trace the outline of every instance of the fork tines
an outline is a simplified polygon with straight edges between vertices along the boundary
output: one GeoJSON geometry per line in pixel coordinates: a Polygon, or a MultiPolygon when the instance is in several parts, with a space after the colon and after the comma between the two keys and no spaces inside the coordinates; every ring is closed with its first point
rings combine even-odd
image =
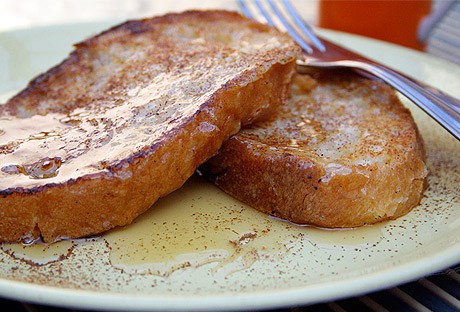
{"type": "Polygon", "coordinates": [[[288,33],[308,54],[314,52],[310,44],[311,44],[320,51],[324,51],[325,48],[321,41],[314,33],[310,26],[304,22],[302,18],[293,5],[287,0],[278,1],[270,0],[263,1],[259,0],[239,0],[240,7],[246,16],[268,24],[288,33]],[[278,5],[281,1],[283,5],[278,5]]]}

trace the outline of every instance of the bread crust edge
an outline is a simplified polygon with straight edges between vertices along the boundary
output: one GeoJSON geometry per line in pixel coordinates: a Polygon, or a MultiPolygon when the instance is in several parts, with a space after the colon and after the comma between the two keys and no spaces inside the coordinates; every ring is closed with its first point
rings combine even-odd
{"type": "Polygon", "coordinates": [[[350,174],[337,174],[324,181],[326,163],[319,159],[287,152],[282,148],[276,149],[267,144],[240,133],[230,138],[223,146],[217,155],[200,167],[200,171],[216,185],[227,193],[254,208],[267,214],[300,224],[305,224],[327,228],[352,228],[398,218],[406,214],[421,202],[427,183],[427,170],[425,162],[425,148],[423,140],[409,110],[402,105],[394,92],[390,97],[391,105],[395,106],[408,126],[408,130],[401,139],[407,143],[408,149],[406,153],[395,156],[388,164],[365,166],[349,165],[350,174]]]}
{"type": "Polygon", "coordinates": [[[129,224],[138,216],[150,208],[155,201],[180,187],[195,171],[197,167],[218,151],[222,144],[229,136],[238,132],[241,126],[268,116],[278,103],[287,99],[288,85],[295,70],[295,61],[282,64],[277,62],[256,80],[242,87],[235,81],[227,83],[192,117],[184,127],[172,133],[171,138],[150,151],[136,156],[111,171],[89,176],[84,176],[62,184],[42,186],[31,192],[11,191],[0,194],[0,242],[15,242],[41,239],[45,242],[53,242],[60,239],[85,237],[95,235],[115,227],[129,224]],[[218,133],[207,133],[199,131],[199,126],[202,121],[210,122],[216,127],[218,133]],[[265,92],[269,87],[273,92],[265,92]],[[213,116],[208,112],[213,110],[213,116]]]}

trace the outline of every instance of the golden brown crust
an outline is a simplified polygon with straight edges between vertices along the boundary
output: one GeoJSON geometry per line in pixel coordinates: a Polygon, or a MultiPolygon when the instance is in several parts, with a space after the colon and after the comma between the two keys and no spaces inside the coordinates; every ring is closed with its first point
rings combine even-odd
{"type": "MultiPolygon", "coordinates": [[[[294,71],[294,60],[299,48],[283,35],[246,19],[237,14],[223,11],[193,11],[138,21],[128,22],[80,43],[67,60],[31,82],[27,88],[9,101],[3,113],[17,123],[26,118],[38,118],[63,114],[71,115],[76,110],[85,109],[98,114],[100,108],[93,105],[109,105],[105,114],[114,108],[119,109],[123,103],[134,103],[127,112],[138,111],[153,101],[149,97],[142,106],[137,101],[147,94],[142,90],[132,97],[129,85],[134,82],[150,89],[157,73],[148,71],[156,64],[168,67],[167,73],[175,74],[204,71],[205,66],[211,73],[221,63],[215,59],[228,50],[241,63],[225,81],[199,100],[183,97],[194,103],[185,108],[178,104],[183,113],[172,113],[159,119],[167,128],[157,137],[153,134],[142,137],[147,143],[138,147],[140,142],[133,139],[136,147],[129,151],[123,150],[112,158],[91,159],[97,166],[78,167],[75,160],[91,154],[91,148],[74,158],[64,156],[57,175],[43,178],[25,179],[23,173],[29,171],[26,166],[14,173],[6,162],[0,163],[4,181],[12,174],[18,179],[17,185],[2,186],[0,193],[0,241],[16,241],[41,237],[46,243],[65,237],[73,238],[93,235],[117,226],[128,224],[137,216],[145,211],[159,198],[180,187],[199,165],[217,152],[223,141],[239,130],[241,126],[266,117],[287,94],[287,87],[294,71]],[[229,39],[232,35],[257,40],[256,36],[278,38],[279,43],[266,48],[266,54],[261,57],[256,49],[250,50],[229,39]],[[126,47],[130,52],[137,51],[137,45],[145,45],[146,36],[153,41],[152,60],[136,59],[130,63],[119,49],[126,47]],[[188,72],[185,63],[171,63],[173,57],[192,58],[197,55],[195,67],[188,72]],[[108,54],[110,62],[95,69],[95,61],[104,62],[108,54]],[[117,55],[126,60],[122,65],[112,64],[117,55]],[[200,53],[208,53],[204,67],[200,67],[203,62],[200,53]],[[177,48],[189,46],[188,50],[178,52],[177,48]],[[217,38],[225,30],[228,37],[217,38]],[[102,78],[104,83],[99,87],[95,85],[102,78]],[[160,44],[161,53],[153,53],[160,44]],[[142,43],[138,42],[139,34],[143,34],[142,43]],[[216,24],[216,29],[210,29],[210,23],[216,24]],[[202,39],[203,30],[206,30],[206,38],[202,39]],[[168,57],[162,55],[169,50],[168,57]]],[[[82,121],[66,120],[67,124],[77,123],[79,132],[86,130],[80,125],[102,132],[100,127],[111,134],[108,142],[94,146],[109,155],[113,149],[104,150],[112,142],[117,144],[130,136],[117,137],[130,127],[140,127],[135,121],[117,127],[117,118],[103,124],[104,118],[90,119],[83,114],[82,121]]],[[[3,148],[8,161],[27,142],[3,148]]],[[[53,138],[47,134],[47,144],[53,147],[53,138]]],[[[69,130],[59,132],[63,141],[69,130]]],[[[140,118],[149,113],[142,112],[132,118],[140,118]]],[[[171,87],[170,95],[179,92],[171,87]]]]}
{"type": "Polygon", "coordinates": [[[226,192],[259,210],[297,223],[336,228],[360,226],[398,217],[405,214],[420,202],[425,185],[426,172],[423,143],[409,111],[402,106],[393,90],[383,84],[347,73],[336,73],[332,75],[317,72],[314,76],[296,76],[290,100],[270,121],[252,126],[230,138],[215,157],[202,166],[201,170],[226,192]]]}

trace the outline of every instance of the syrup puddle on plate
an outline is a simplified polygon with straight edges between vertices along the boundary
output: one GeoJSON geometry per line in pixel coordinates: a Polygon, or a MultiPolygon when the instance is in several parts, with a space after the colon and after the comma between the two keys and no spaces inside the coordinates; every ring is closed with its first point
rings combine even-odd
{"type": "Polygon", "coordinates": [[[2,250],[13,258],[23,261],[32,265],[45,265],[59,261],[60,261],[66,258],[72,253],[75,243],[71,241],[64,240],[55,243],[47,244],[36,242],[28,244],[4,244],[0,245],[1,250],[2,250]]]}
{"type": "MultiPolygon", "coordinates": [[[[196,268],[214,262],[213,273],[227,275],[248,268],[260,259],[277,259],[288,253],[293,246],[298,246],[299,241],[309,242],[314,248],[333,249],[338,251],[367,249],[376,246],[383,238],[384,224],[345,230],[330,230],[298,225],[269,216],[241,203],[198,176],[193,176],[182,188],[160,200],[147,212],[139,217],[130,225],[109,231],[99,238],[105,240],[110,250],[109,259],[112,266],[130,274],[151,274],[161,276],[167,276],[180,269],[189,267],[196,268]]],[[[88,240],[66,240],[50,244],[37,243],[28,245],[18,244],[0,244],[2,250],[14,258],[30,264],[44,265],[65,259],[79,246],[88,243],[88,240]]]]}
{"type": "Polygon", "coordinates": [[[291,246],[300,240],[307,240],[316,248],[359,249],[374,247],[383,237],[381,225],[345,230],[328,230],[296,225],[285,221],[270,217],[243,204],[197,176],[194,176],[180,189],[157,202],[149,211],[137,219],[131,225],[111,231],[103,236],[111,248],[110,259],[113,266],[130,273],[139,274],[149,273],[162,276],[166,276],[181,268],[188,267],[195,267],[217,262],[212,271],[228,274],[250,267],[254,262],[262,258],[276,258],[288,253],[291,246]]]}

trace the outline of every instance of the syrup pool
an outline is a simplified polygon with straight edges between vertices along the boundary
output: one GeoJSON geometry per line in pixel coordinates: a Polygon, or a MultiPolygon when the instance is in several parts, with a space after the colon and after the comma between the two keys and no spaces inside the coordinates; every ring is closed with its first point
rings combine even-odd
{"type": "Polygon", "coordinates": [[[47,244],[38,241],[28,244],[4,244],[0,245],[0,249],[14,258],[23,261],[32,265],[45,265],[63,260],[69,256],[75,246],[75,242],[64,240],[55,243],[47,244]]]}
{"type": "Polygon", "coordinates": [[[157,202],[151,209],[128,226],[114,230],[103,236],[111,248],[110,259],[113,266],[132,273],[147,273],[164,276],[168,275],[179,269],[187,267],[196,267],[215,262],[214,270],[230,273],[250,267],[256,260],[280,257],[289,252],[290,245],[299,240],[305,240],[317,248],[340,249],[373,248],[382,238],[383,224],[346,230],[325,230],[312,227],[301,226],[268,216],[255,210],[233,198],[199,177],[193,176],[182,188],[157,202]]]}
{"type": "MultiPolygon", "coordinates": [[[[301,240],[319,249],[333,249],[342,250],[374,248],[383,238],[384,223],[355,229],[330,230],[298,225],[269,216],[254,209],[229,196],[210,183],[198,176],[193,176],[182,188],[160,200],[147,212],[139,217],[130,225],[112,230],[93,240],[104,240],[109,248],[109,259],[112,266],[130,274],[151,274],[161,276],[167,276],[181,269],[188,268],[198,268],[204,265],[212,265],[211,272],[226,275],[248,268],[258,260],[276,259],[290,252],[291,246],[296,245],[301,240]]],[[[14,258],[33,265],[45,265],[66,259],[81,244],[91,244],[91,240],[64,240],[49,245],[38,242],[31,244],[1,244],[0,248],[14,258]]]]}

